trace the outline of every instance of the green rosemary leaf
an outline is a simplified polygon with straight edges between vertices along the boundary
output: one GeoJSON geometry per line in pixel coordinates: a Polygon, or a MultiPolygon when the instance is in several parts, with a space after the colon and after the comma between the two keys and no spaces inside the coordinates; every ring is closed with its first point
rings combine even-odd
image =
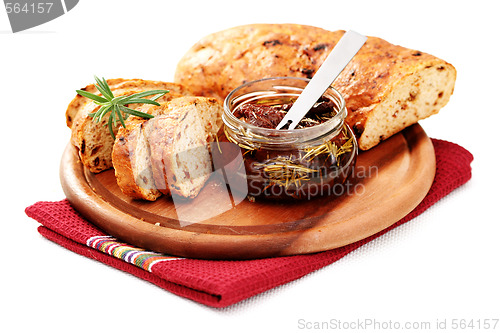
{"type": "Polygon", "coordinates": [[[126,126],[124,120],[123,113],[122,115],[123,111],[123,109],[122,111],[123,106],[118,105],[118,112],[117,112],[120,122],[125,129],[126,126]]]}
{"type": "Polygon", "coordinates": [[[112,115],[113,122],[113,126],[116,126],[117,122],[117,115],[121,113],[120,109],[118,105],[114,104],[113,106],[112,115]]]}
{"type": "Polygon", "coordinates": [[[114,105],[110,104],[100,108],[99,112],[96,117],[93,118],[98,120],[97,121],[97,122],[101,122],[104,116],[110,111],[113,106],[114,105]]]}
{"type": "Polygon", "coordinates": [[[116,103],[121,105],[125,105],[139,103],[143,103],[143,100],[151,101],[153,99],[145,98],[138,98],[130,96],[125,96],[125,98],[121,99],[116,98],[116,103]]]}
{"type": "Polygon", "coordinates": [[[103,119],[102,118],[108,111],[111,106],[109,104],[99,108],[94,114],[92,117],[95,122],[99,122],[103,119]]]}
{"type": "Polygon", "coordinates": [[[96,79],[96,84],[94,85],[101,93],[107,100],[109,100],[113,99],[114,96],[109,87],[107,84],[106,80],[104,78],[101,80],[96,76],[94,74],[95,81],[96,79]]]}
{"type": "Polygon", "coordinates": [[[106,90],[101,87],[100,85],[96,83],[94,86],[96,87],[96,88],[102,95],[104,97],[108,100],[110,99],[110,97],[106,90]]]}
{"type": "Polygon", "coordinates": [[[114,114],[112,113],[111,113],[108,119],[108,124],[107,122],[109,130],[113,138],[114,141],[116,138],[114,134],[112,125],[113,121],[112,115],[114,114]]]}
{"type": "Polygon", "coordinates": [[[113,93],[110,88],[107,82],[104,78],[103,76],[102,80],[103,84],[103,88],[106,89],[106,90],[111,97],[113,97],[113,93]]]}
{"type": "Polygon", "coordinates": [[[158,106],[160,106],[160,103],[157,102],[149,99],[144,99],[140,98],[142,99],[131,99],[126,101],[126,103],[124,102],[120,103],[121,105],[128,104],[150,104],[158,106]]]}
{"type": "Polygon", "coordinates": [[[129,108],[125,106],[121,106],[123,112],[136,116],[144,118],[154,118],[154,115],[153,115],[139,111],[129,108]]]}
{"type": "Polygon", "coordinates": [[[132,98],[141,98],[153,95],[160,94],[165,94],[169,92],[169,90],[149,90],[151,91],[146,91],[138,93],[133,94],[127,97],[132,98]]]}
{"type": "Polygon", "coordinates": [[[168,91],[169,93],[168,89],[165,93],[158,94],[158,95],[152,98],[150,99],[154,101],[155,101],[166,94],[168,91]]]}
{"type": "Polygon", "coordinates": [[[91,100],[103,103],[107,102],[109,101],[105,98],[88,92],[83,90],[76,90],[77,93],[82,96],[91,99],[91,100]]]}
{"type": "Polygon", "coordinates": [[[103,89],[101,85],[102,83],[97,77],[96,79],[96,83],[95,81],[94,86],[102,95],[104,97],[107,99],[109,99],[109,94],[103,89]]]}
{"type": "Polygon", "coordinates": [[[122,104],[122,101],[129,98],[129,96],[125,95],[124,96],[120,96],[114,97],[111,101],[111,103],[116,104],[122,104]]]}
{"type": "Polygon", "coordinates": [[[90,99],[96,104],[100,106],[98,110],[88,114],[95,122],[101,122],[105,116],[109,113],[107,125],[114,140],[115,136],[113,132],[113,126],[116,126],[119,120],[123,127],[126,127],[125,120],[130,115],[145,118],[154,118],[153,115],[139,111],[133,109],[125,106],[128,104],[149,104],[158,106],[160,105],[156,100],[170,91],[166,90],[153,90],[137,93],[127,96],[121,96],[115,97],[106,80],[102,77],[101,79],[94,75],[96,89],[103,95],[101,96],[82,90],[76,90],[77,93],[82,96],[90,99]],[[143,97],[157,95],[151,98],[145,98],[143,97]]]}

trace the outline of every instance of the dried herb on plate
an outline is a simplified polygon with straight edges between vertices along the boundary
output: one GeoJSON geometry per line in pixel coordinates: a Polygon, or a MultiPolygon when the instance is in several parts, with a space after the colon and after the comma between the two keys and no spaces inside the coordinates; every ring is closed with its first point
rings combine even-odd
{"type": "Polygon", "coordinates": [[[115,97],[112,92],[109,86],[104,78],[100,79],[96,76],[94,76],[96,82],[95,86],[102,96],[96,95],[83,90],[76,90],[77,93],[82,96],[90,99],[100,107],[97,111],[89,114],[96,122],[100,122],[103,118],[103,117],[109,113],[107,125],[114,140],[115,138],[112,127],[112,126],[117,124],[117,119],[125,128],[125,124],[124,120],[130,115],[132,115],[144,118],[153,118],[153,115],[129,108],[127,105],[132,104],[150,104],[159,106],[160,105],[156,100],[170,91],[166,90],[151,90],[133,94],[115,97]],[[150,99],[144,97],[150,96],[157,95],[150,99]]]}

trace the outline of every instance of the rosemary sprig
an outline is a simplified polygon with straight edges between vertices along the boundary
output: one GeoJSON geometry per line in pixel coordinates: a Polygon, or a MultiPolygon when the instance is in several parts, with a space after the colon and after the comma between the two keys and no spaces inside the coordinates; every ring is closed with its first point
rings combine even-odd
{"type": "Polygon", "coordinates": [[[104,78],[100,79],[96,76],[94,76],[96,82],[95,86],[102,96],[96,95],[83,90],[76,90],[77,93],[82,96],[90,99],[96,104],[100,106],[97,111],[89,114],[96,122],[101,122],[104,116],[105,116],[109,113],[107,125],[114,140],[115,138],[113,127],[119,121],[125,128],[125,124],[124,120],[130,115],[132,115],[144,118],[153,118],[153,115],[132,109],[127,106],[129,104],[150,104],[158,106],[161,105],[156,100],[170,91],[166,90],[151,90],[129,95],[115,97],[109,86],[104,78]],[[150,96],[157,95],[149,99],[144,97],[150,96]]]}
{"type": "Polygon", "coordinates": [[[285,156],[279,156],[265,163],[255,163],[255,169],[262,169],[269,181],[269,186],[275,184],[287,188],[293,184],[298,189],[302,184],[302,182],[310,180],[310,174],[315,172],[316,170],[307,167],[303,165],[298,161],[294,160],[292,156],[289,157],[285,156]]]}

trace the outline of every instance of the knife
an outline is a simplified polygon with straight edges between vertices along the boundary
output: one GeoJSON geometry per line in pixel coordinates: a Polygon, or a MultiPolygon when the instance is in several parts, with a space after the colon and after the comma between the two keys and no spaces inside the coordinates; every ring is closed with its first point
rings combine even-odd
{"type": "Polygon", "coordinates": [[[367,37],[351,30],[345,33],[320,67],[316,73],[306,86],[285,116],[275,129],[282,129],[288,125],[288,130],[294,129],[301,120],[330,86],[337,77],[364,44],[367,39],[367,37]]]}

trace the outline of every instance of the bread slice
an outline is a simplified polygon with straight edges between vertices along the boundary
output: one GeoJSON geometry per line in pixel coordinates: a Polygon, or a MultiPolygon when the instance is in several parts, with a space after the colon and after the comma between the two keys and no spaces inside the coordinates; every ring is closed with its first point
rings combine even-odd
{"type": "Polygon", "coordinates": [[[162,114],[148,121],[146,125],[146,131],[151,153],[152,172],[156,186],[161,193],[181,196],[187,198],[192,198],[196,197],[209,177],[212,171],[209,143],[213,141],[221,125],[222,106],[215,98],[193,97],[184,97],[175,99],[161,106],[165,109],[162,114]]]}
{"type": "MultiPolygon", "coordinates": [[[[97,173],[113,167],[112,160],[112,150],[114,141],[107,126],[107,116],[100,122],[95,122],[88,114],[96,111],[99,107],[87,98],[78,95],[69,105],[66,114],[67,125],[71,126],[72,131],[71,142],[78,148],[81,161],[92,172],[97,173]]],[[[169,92],[160,98],[157,102],[164,102],[175,98],[192,94],[183,86],[178,84],[166,82],[142,80],[137,79],[131,80],[116,79],[108,81],[115,96],[127,95],[148,90],[159,89],[169,90],[169,92]]],[[[116,136],[117,130],[121,127],[119,122],[113,126],[113,131],[116,136]]],[[[95,93],[95,88],[92,84],[84,89],[95,93]]],[[[132,104],[128,107],[135,108],[139,106],[132,104]]]]}
{"type": "MultiPolygon", "coordinates": [[[[418,121],[436,113],[447,104],[453,92],[456,75],[456,69],[450,64],[429,54],[395,45],[376,37],[368,37],[368,40],[339,76],[333,84],[344,96],[348,112],[346,122],[354,129],[361,149],[368,150],[383,140],[418,121]]],[[[212,96],[223,100],[229,92],[245,82],[268,77],[285,76],[312,78],[345,31],[329,31],[316,27],[293,24],[252,24],[229,29],[209,35],[198,42],[186,53],[177,65],[174,82],[189,86],[195,95],[212,96]]]]}
{"type": "Polygon", "coordinates": [[[214,140],[216,134],[221,125],[222,106],[214,98],[194,97],[181,97],[158,106],[142,106],[139,110],[155,115],[155,118],[148,120],[132,116],[126,120],[126,126],[119,129],[113,149],[113,161],[117,182],[123,193],[134,198],[154,201],[162,194],[174,194],[184,197],[193,198],[198,194],[212,171],[212,166],[208,143],[214,140]]]}
{"type": "MultiPolygon", "coordinates": [[[[126,127],[121,127],[118,131],[117,138],[113,146],[112,159],[117,183],[123,193],[134,198],[154,201],[162,194],[156,187],[154,181],[151,166],[149,145],[144,130],[147,119],[131,116],[126,121],[126,127]]],[[[145,113],[146,108],[137,108],[145,113]]]]}

